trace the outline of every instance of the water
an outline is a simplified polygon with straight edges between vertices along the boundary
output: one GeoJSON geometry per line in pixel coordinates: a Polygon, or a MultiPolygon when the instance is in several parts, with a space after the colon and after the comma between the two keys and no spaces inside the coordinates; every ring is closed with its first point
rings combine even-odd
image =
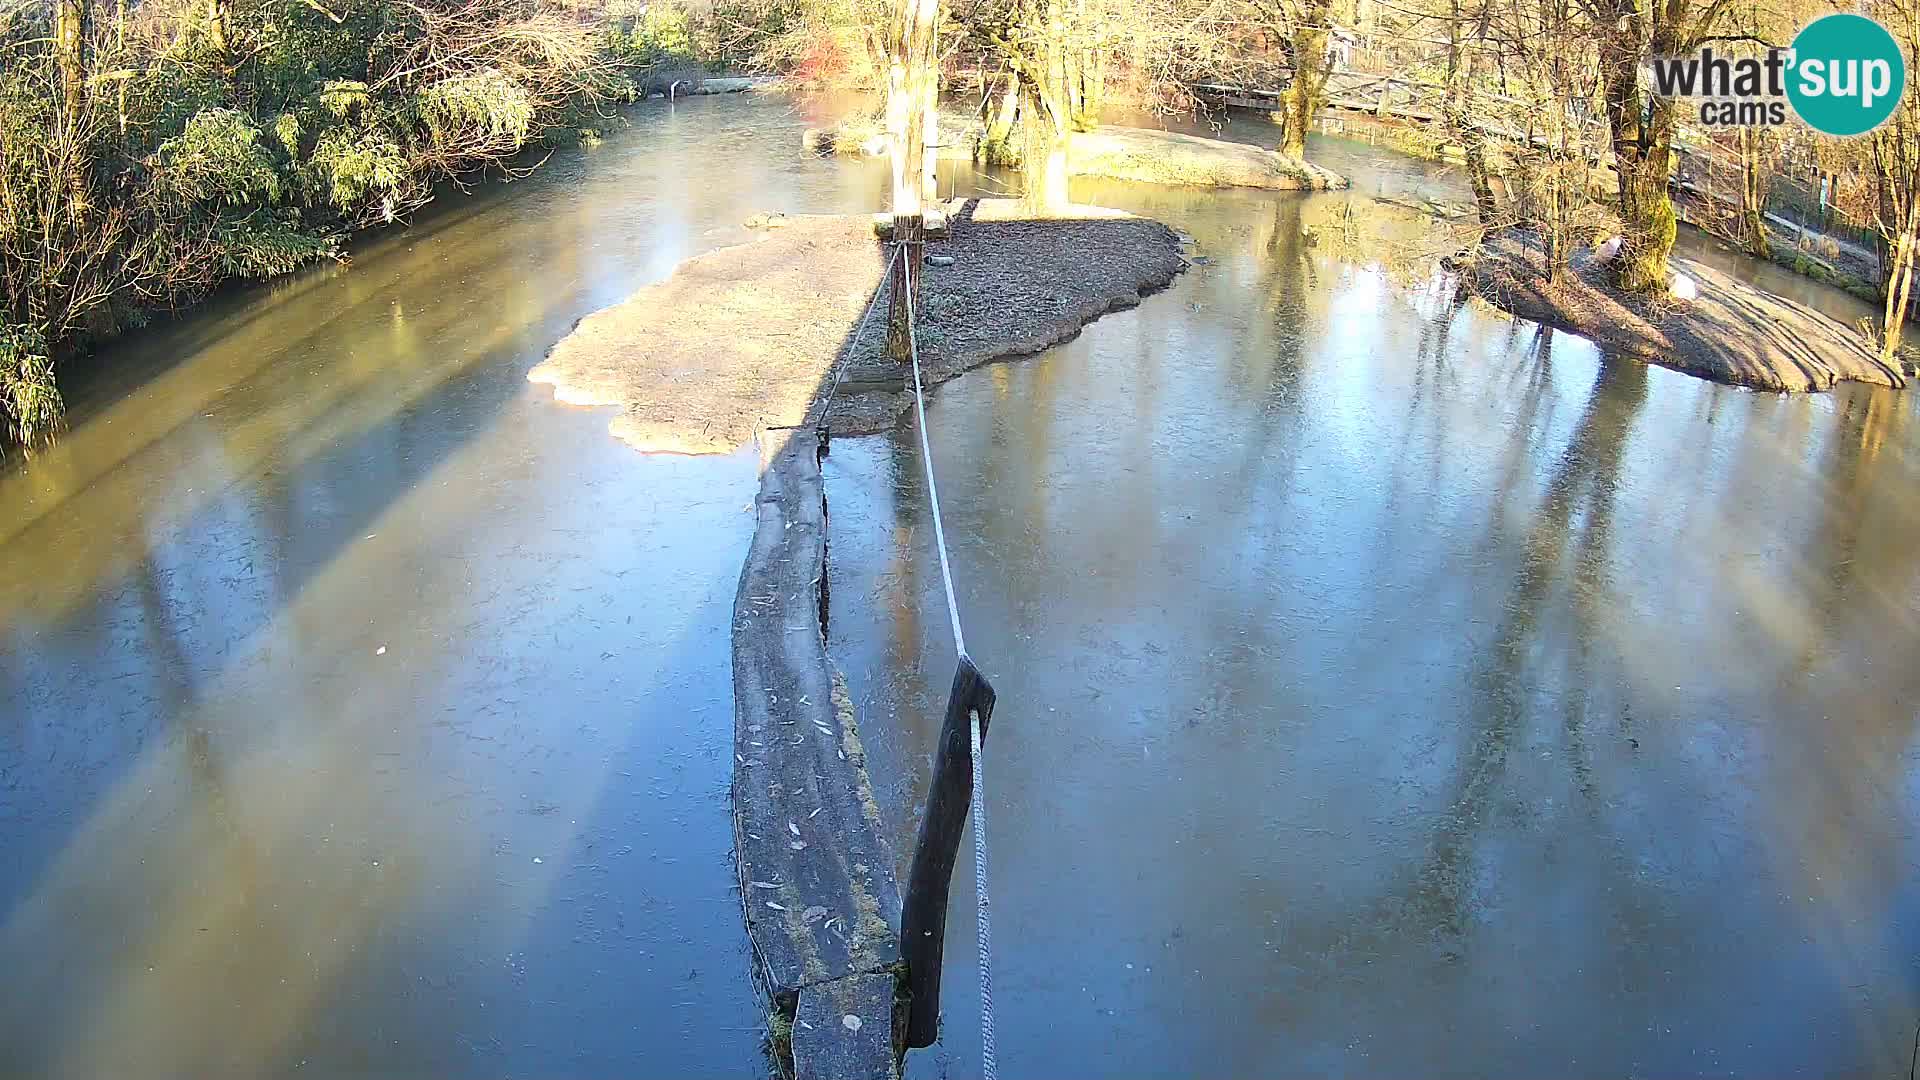
{"type": "Polygon", "coordinates": [[[530,180],[449,201],[411,229],[370,238],[343,267],[228,296],[185,319],[130,336],[77,385],[73,432],[51,452],[0,478],[0,902],[0,1076],[747,1075],[765,1067],[730,851],[730,609],[752,522],[756,458],[643,457],[605,435],[606,416],[559,407],[524,374],[578,317],[668,273],[682,258],[742,235],[737,224],[760,209],[817,208],[873,198],[862,175],[793,154],[800,122],[779,106],[707,101],[634,110],[632,127],[592,150],[560,154],[530,180]]]}
{"type": "MultiPolygon", "coordinates": [[[[1890,393],[1768,398],[1645,368],[1396,282],[1343,254],[1344,196],[1207,195],[1089,183],[1080,195],[1157,214],[1193,235],[1210,263],[1040,360],[981,370],[939,390],[930,417],[971,646],[1003,693],[990,750],[1002,1069],[1010,1076],[1289,1072],[1895,1075],[1915,1023],[1915,467],[1910,403],[1890,393]]],[[[869,210],[884,188],[879,169],[795,154],[802,117],[776,99],[640,108],[629,131],[362,244],[352,265],[233,295],[127,340],[75,386],[75,430],[56,450],[0,477],[0,1075],[744,1075],[765,1069],[729,850],[729,608],[751,521],[754,457],[643,457],[606,435],[607,415],[560,407],[523,375],[577,318],[740,233],[752,212],[869,210]]],[[[910,432],[838,443],[830,460],[835,653],[853,681],[883,803],[906,848],[951,661],[910,432]]],[[[1446,170],[1329,139],[1314,154],[1354,176],[1369,235],[1419,239],[1404,202],[1457,191],[1446,170]]],[[[958,889],[944,1039],[910,1071],[969,1076],[977,1067],[969,897],[958,889]]]]}
{"type": "MultiPolygon", "coordinates": [[[[1910,398],[1862,389],[1798,398],[1759,395],[1604,356],[1587,343],[1453,302],[1445,287],[1400,284],[1326,240],[1348,196],[1223,196],[1089,183],[1078,196],[1154,214],[1193,236],[1207,261],[1163,293],[1036,360],[982,370],[938,389],[927,416],[969,649],[1000,691],[988,753],[999,1053],[1003,1075],[1786,1075],[1903,1076],[1920,1012],[1920,751],[1917,747],[1920,467],[1910,398]]],[[[848,671],[885,809],[908,851],[953,660],[915,439],[907,432],[836,444],[829,461],[834,652],[848,671]]],[[[970,1075],[979,1057],[969,848],[963,848],[949,939],[944,1039],[912,1060],[912,1076],[970,1075]]],[[[1448,191],[1444,176],[1328,142],[1320,160],[1358,168],[1360,192],[1448,191]]]]}

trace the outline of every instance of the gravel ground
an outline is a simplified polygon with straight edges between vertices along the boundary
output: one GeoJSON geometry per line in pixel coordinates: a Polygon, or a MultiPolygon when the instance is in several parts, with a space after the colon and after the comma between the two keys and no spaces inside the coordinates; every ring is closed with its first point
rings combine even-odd
{"type": "MultiPolygon", "coordinates": [[[[889,249],[874,239],[869,218],[806,216],[763,219],[758,239],[687,260],[671,277],[584,319],[528,376],[569,404],[619,407],[612,433],[646,451],[725,454],[747,443],[759,428],[795,425],[814,417],[841,359],[846,370],[827,419],[837,434],[871,433],[891,427],[912,405],[902,367],[882,356],[888,298],[883,278],[889,249]],[[871,299],[875,308],[857,342],[856,329],[871,299]]],[[[923,375],[933,385],[993,360],[1031,354],[1072,337],[1087,323],[1167,285],[1185,265],[1175,233],[1157,222],[1084,207],[1067,216],[1032,219],[1010,201],[988,199],[955,206],[951,238],[928,242],[927,253],[953,257],[952,266],[927,266],[923,280],[920,340],[923,375]]]]}
{"type": "Polygon", "coordinates": [[[1547,284],[1543,251],[1531,238],[1511,233],[1489,240],[1477,257],[1459,267],[1467,284],[1486,299],[1511,313],[1586,336],[1609,350],[1724,383],[1783,392],[1823,391],[1844,380],[1887,386],[1904,386],[1903,375],[1866,350],[1856,330],[1797,302],[1767,294],[1693,260],[1675,257],[1671,267],[1696,281],[1700,296],[1687,302],[1654,299],[1613,289],[1589,248],[1576,252],[1568,280],[1558,288],[1547,284]]]}

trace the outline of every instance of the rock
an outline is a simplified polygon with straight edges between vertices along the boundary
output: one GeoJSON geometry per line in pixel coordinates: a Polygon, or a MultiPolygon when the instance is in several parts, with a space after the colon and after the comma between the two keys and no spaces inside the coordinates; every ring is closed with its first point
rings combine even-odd
{"type": "Polygon", "coordinates": [[[926,263],[931,266],[943,268],[952,266],[956,263],[954,257],[950,255],[936,254],[928,254],[925,258],[926,263]]]}
{"type": "Polygon", "coordinates": [[[829,129],[809,128],[803,131],[801,141],[803,151],[825,156],[829,156],[835,153],[837,140],[833,131],[829,129]]]}

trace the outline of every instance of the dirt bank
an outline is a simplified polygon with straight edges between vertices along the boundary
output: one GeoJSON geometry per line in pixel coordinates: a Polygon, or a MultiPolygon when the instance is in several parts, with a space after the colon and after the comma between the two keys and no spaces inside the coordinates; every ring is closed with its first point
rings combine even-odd
{"type": "MultiPolygon", "coordinates": [[[[1173,186],[1257,188],[1271,190],[1334,190],[1347,188],[1348,180],[1326,168],[1258,146],[1154,129],[1103,126],[1093,131],[1071,134],[1067,161],[1072,176],[1095,176],[1173,186]]],[[[878,156],[888,151],[885,130],[871,121],[856,118],[831,129],[807,131],[802,144],[811,150],[855,156],[878,156]]],[[[976,119],[963,116],[941,116],[941,156],[970,161],[984,132],[976,119]]]]}
{"type": "Polygon", "coordinates": [[[1347,188],[1346,178],[1311,163],[1256,146],[1158,130],[1104,126],[1096,131],[1073,134],[1069,154],[1070,172],[1077,174],[1176,186],[1261,188],[1271,190],[1331,190],[1347,188]]]}
{"type": "Polygon", "coordinates": [[[1575,253],[1567,280],[1558,287],[1547,284],[1543,251],[1531,238],[1511,233],[1489,241],[1478,256],[1459,265],[1465,283],[1489,301],[1514,314],[1586,336],[1607,349],[1720,382],[1773,391],[1802,392],[1828,390],[1842,379],[1895,387],[1906,384],[1901,372],[1884,364],[1865,348],[1856,330],[1802,304],[1765,293],[1694,260],[1675,256],[1671,267],[1697,282],[1698,299],[1682,302],[1623,293],[1609,285],[1590,248],[1575,253]]]}
{"type": "MultiPolygon", "coordinates": [[[[909,406],[900,366],[883,357],[886,247],[875,240],[867,217],[811,216],[772,219],[755,240],[688,260],[669,278],[585,319],[528,375],[570,404],[620,407],[612,433],[644,450],[723,454],[744,445],[760,428],[796,425],[809,418],[843,354],[848,362],[828,419],[838,433],[867,433],[888,428],[909,406]],[[876,307],[857,343],[852,338],[871,299],[876,307]]],[[[934,384],[999,358],[1033,353],[1072,336],[1101,313],[1134,305],[1143,294],[1165,286],[1184,265],[1176,236],[1160,223],[1099,210],[1035,221],[1010,201],[988,200],[955,205],[951,238],[929,242],[928,254],[952,257],[952,265],[925,269],[921,339],[923,372],[934,384]]]]}

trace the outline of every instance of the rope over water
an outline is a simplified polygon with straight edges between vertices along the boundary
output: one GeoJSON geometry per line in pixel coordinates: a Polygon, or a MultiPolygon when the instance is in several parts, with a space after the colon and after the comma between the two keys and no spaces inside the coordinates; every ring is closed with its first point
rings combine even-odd
{"type": "Polygon", "coordinates": [[[983,1066],[983,1080],[997,1080],[996,1046],[991,986],[991,929],[987,880],[987,847],[985,823],[983,759],[981,752],[981,733],[978,713],[971,713],[971,750],[974,767],[974,782],[972,794],[973,838],[976,864],[974,869],[977,903],[977,933],[978,973],[980,989],[983,1066]]]}
{"type": "MultiPolygon", "coordinates": [[[[982,1074],[985,1080],[997,1080],[997,1059],[991,987],[991,926],[987,880],[988,852],[985,816],[981,718],[977,710],[969,709],[970,749],[973,781],[970,795],[975,865],[978,971],[981,1004],[982,1074]]],[[[916,313],[912,288],[905,291],[907,314],[909,356],[913,375],[917,424],[937,549],[956,654],[963,663],[969,662],[957,605],[933,467],[924,406],[924,388],[917,348],[916,313]]],[[[895,244],[895,258],[901,257],[903,245],[895,244]]]]}

